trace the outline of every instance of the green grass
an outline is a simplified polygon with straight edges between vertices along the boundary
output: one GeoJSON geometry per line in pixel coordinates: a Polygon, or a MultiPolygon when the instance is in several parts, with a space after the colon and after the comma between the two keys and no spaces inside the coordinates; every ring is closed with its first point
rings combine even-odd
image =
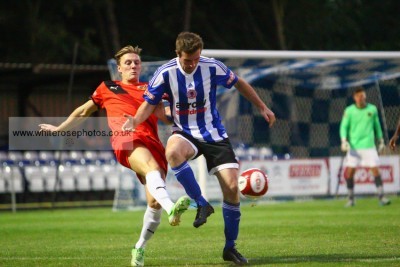
{"type": "MultiPolygon", "coordinates": [[[[327,200],[300,202],[289,202],[251,207],[249,203],[242,204],[242,216],[238,247],[239,251],[249,258],[253,266],[400,266],[400,198],[392,197],[392,206],[380,207],[375,198],[359,199],[355,208],[344,208],[344,200],[327,200]]],[[[143,211],[127,212],[112,212],[111,209],[89,209],[24,211],[14,214],[6,212],[0,213],[0,266],[129,266],[131,248],[140,234],[143,211]]],[[[211,216],[207,224],[196,230],[192,225],[196,210],[191,209],[183,217],[180,227],[169,227],[165,214],[158,230],[146,249],[146,266],[231,266],[222,260],[221,255],[224,242],[221,208],[217,208],[215,214],[211,216]]]]}

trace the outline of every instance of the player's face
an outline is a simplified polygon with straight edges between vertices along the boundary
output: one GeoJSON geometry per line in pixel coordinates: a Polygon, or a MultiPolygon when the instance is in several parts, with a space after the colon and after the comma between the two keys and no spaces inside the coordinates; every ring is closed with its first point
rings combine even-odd
{"type": "Polygon", "coordinates": [[[182,68],[187,74],[191,74],[195,69],[200,59],[201,51],[201,49],[200,49],[195,52],[191,54],[190,54],[183,52],[179,55],[179,61],[182,68]]]}
{"type": "Polygon", "coordinates": [[[122,82],[127,83],[134,83],[139,81],[139,77],[141,72],[141,61],[140,56],[134,53],[128,53],[124,55],[123,55],[120,60],[120,65],[118,66],[118,70],[121,74],[122,80],[122,82]]]}
{"type": "Polygon", "coordinates": [[[354,94],[353,98],[357,107],[365,107],[366,105],[366,93],[364,92],[359,92],[355,94],[354,94]]]}

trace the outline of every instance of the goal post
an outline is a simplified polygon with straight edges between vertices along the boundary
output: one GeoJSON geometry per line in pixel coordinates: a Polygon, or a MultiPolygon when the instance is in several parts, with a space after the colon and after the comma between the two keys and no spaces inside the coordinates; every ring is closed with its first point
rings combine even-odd
{"type": "Polygon", "coordinates": [[[346,59],[400,59],[400,51],[299,51],[279,50],[281,51],[273,50],[241,50],[209,49],[205,49],[202,51],[202,55],[207,57],[211,57],[219,59],[235,59],[233,58],[247,59],[305,59],[303,58],[310,59],[339,59],[337,58],[346,59]]]}

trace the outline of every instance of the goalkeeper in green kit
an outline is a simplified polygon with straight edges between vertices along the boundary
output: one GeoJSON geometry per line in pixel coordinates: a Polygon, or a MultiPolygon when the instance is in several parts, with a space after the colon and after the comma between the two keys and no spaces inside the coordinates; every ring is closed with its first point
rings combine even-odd
{"type": "Polygon", "coordinates": [[[379,140],[378,149],[380,153],[385,147],[381,126],[379,121],[378,112],[376,106],[366,102],[366,91],[361,87],[357,87],[353,93],[353,98],[355,103],[347,107],[344,112],[340,126],[341,150],[347,152],[345,162],[348,171],[345,175],[348,192],[348,201],[346,205],[348,207],[354,206],[354,181],[355,167],[360,166],[369,168],[372,172],[377,189],[379,200],[381,205],[386,205],[390,204],[390,200],[384,197],[383,192],[383,183],[378,169],[379,163],[379,159],[375,144],[375,139],[379,140]]]}

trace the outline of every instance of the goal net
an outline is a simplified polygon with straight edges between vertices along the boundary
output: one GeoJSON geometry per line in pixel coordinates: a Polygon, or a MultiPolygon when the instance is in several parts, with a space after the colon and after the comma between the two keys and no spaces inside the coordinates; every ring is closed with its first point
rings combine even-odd
{"type": "MultiPolygon", "coordinates": [[[[340,150],[339,126],[345,107],[353,103],[352,94],[355,87],[363,86],[367,94],[367,101],[377,106],[386,145],[394,132],[400,115],[400,52],[341,52],[247,51],[205,50],[202,55],[218,58],[251,84],[265,103],[276,113],[277,121],[273,128],[269,128],[256,108],[233,89],[220,96],[221,113],[229,135],[236,148],[237,155],[242,157],[241,168],[258,167],[264,169],[270,176],[270,189],[267,196],[323,196],[346,193],[343,177],[344,168],[340,167],[343,154],[340,150]]],[[[381,155],[381,173],[387,192],[397,193],[400,189],[399,174],[399,153],[386,149],[381,155]]],[[[376,192],[372,176],[367,169],[359,168],[356,173],[357,193],[370,194],[376,192]]]]}

